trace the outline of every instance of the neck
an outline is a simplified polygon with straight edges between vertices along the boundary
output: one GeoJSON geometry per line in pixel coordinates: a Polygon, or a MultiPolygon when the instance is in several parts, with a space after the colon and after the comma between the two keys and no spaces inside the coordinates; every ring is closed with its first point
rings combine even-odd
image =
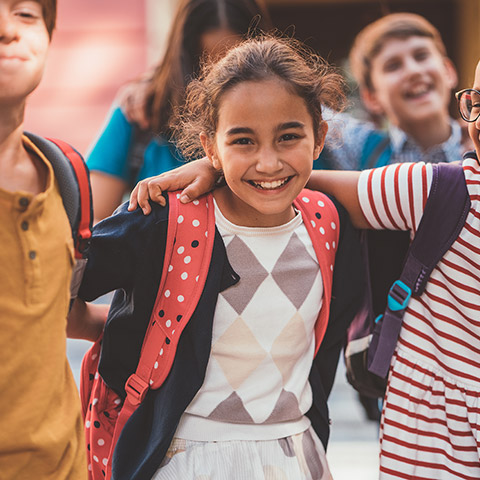
{"type": "Polygon", "coordinates": [[[0,104],[0,163],[3,154],[13,148],[22,146],[23,120],[24,116],[25,104],[23,103],[20,105],[16,105],[13,107],[9,105],[0,104]]]}
{"type": "Polygon", "coordinates": [[[427,119],[414,124],[410,124],[405,127],[400,126],[400,128],[419,145],[422,150],[427,150],[430,148],[443,143],[448,140],[451,134],[451,125],[448,117],[443,116],[442,118],[434,117],[436,118],[427,119]]]}

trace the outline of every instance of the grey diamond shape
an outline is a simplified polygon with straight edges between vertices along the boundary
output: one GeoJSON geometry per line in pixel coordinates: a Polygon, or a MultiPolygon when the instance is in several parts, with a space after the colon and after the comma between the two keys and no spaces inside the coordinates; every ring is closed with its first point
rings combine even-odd
{"type": "Polygon", "coordinates": [[[311,288],[319,269],[318,265],[307,251],[305,246],[294,232],[291,238],[285,249],[280,256],[272,272],[272,276],[280,288],[298,310],[305,300],[311,288]],[[294,269],[291,268],[294,264],[294,269]]]}
{"type": "Polygon", "coordinates": [[[235,236],[227,247],[227,254],[230,262],[233,268],[240,276],[240,281],[235,285],[221,292],[223,296],[237,313],[241,314],[250,301],[260,284],[264,281],[268,274],[264,267],[260,264],[250,249],[239,237],[235,236]]]}

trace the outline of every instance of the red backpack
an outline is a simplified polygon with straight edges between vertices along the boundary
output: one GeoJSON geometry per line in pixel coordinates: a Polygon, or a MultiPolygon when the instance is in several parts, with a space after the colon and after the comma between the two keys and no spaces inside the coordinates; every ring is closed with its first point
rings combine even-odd
{"type": "MultiPolygon", "coordinates": [[[[215,234],[215,220],[212,194],[188,204],[178,202],[178,194],[170,192],[169,197],[169,215],[164,263],[160,284],[148,327],[145,336],[136,372],[129,377],[125,385],[126,397],[124,401],[105,384],[98,372],[98,365],[101,347],[101,338],[96,342],[86,354],[82,362],[80,391],[85,422],[89,476],[91,480],[110,479],[113,455],[116,443],[126,422],[145,397],[148,390],[160,388],[170,371],[175,355],[177,345],[182,332],[195,309],[202,293],[210,264],[215,234]],[[192,246],[187,242],[182,242],[182,251],[175,250],[176,238],[193,238],[195,231],[197,239],[201,238],[198,245],[192,246]],[[179,324],[170,312],[175,312],[175,317],[181,315],[183,320],[179,324]],[[187,272],[189,277],[180,279],[182,272],[187,272]],[[198,229],[204,230],[204,235],[198,235],[198,229]]],[[[297,209],[301,211],[318,259],[324,283],[324,301],[315,328],[317,352],[327,327],[334,264],[340,226],[338,214],[333,202],[321,193],[303,190],[294,203],[297,209]]]]}

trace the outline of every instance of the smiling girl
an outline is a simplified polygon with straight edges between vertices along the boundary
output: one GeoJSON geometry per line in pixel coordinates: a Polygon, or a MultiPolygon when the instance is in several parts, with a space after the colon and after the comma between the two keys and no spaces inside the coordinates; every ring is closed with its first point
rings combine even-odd
{"type": "MultiPolygon", "coordinates": [[[[217,62],[206,65],[200,78],[189,85],[185,107],[178,121],[178,142],[187,158],[206,154],[214,169],[222,169],[226,184],[207,197],[208,208],[214,208],[215,236],[208,276],[196,309],[180,337],[172,367],[163,385],[152,391],[128,421],[113,455],[114,478],[195,479],[331,479],[325,453],[329,430],[327,402],[345,332],[357,302],[356,289],[344,286],[358,284],[358,248],[344,211],[325,195],[303,190],[328,131],[321,113],[323,103],[337,109],[343,98],[341,77],[331,72],[323,62],[289,40],[267,37],[242,43],[217,62]]],[[[152,214],[145,217],[140,209],[129,213],[125,204],[117,213],[96,227],[80,296],[88,301],[114,288],[121,289],[115,296],[105,331],[99,370],[106,384],[124,399],[124,381],[135,371],[138,354],[160,281],[167,223],[173,200],[171,196],[168,210],[152,204],[152,214]]],[[[177,237],[176,247],[181,254],[193,239],[177,237]]],[[[165,329],[175,338],[176,321],[166,320],[165,329]]],[[[116,413],[107,411],[109,419],[116,413]]]]}

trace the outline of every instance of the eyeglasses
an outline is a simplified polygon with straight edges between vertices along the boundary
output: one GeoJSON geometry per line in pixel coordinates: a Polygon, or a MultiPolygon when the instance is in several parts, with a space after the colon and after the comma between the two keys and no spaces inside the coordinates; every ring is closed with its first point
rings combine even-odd
{"type": "Polygon", "coordinates": [[[458,108],[461,116],[464,121],[468,122],[475,122],[479,118],[480,114],[480,91],[473,89],[465,89],[455,93],[458,103],[458,108]]]}

